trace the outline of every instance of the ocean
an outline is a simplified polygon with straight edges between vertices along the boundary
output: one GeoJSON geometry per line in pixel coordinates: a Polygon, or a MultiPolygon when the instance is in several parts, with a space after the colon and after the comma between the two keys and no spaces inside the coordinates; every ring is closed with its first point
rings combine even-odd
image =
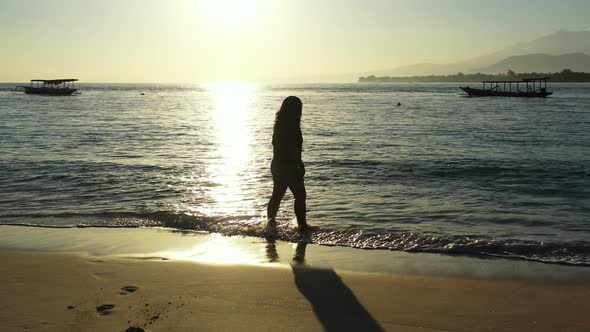
{"type": "MultiPolygon", "coordinates": [[[[321,227],[306,240],[318,244],[370,249],[513,258],[572,265],[590,265],[590,84],[553,84],[551,98],[465,98],[456,84],[324,84],[274,85],[238,83],[219,83],[201,85],[115,84],[80,84],[81,94],[67,97],[38,96],[8,91],[16,84],[0,84],[0,224],[46,227],[155,227],[188,232],[213,232],[229,235],[268,236],[263,227],[273,182],[270,174],[272,123],[282,100],[289,95],[299,96],[304,104],[302,125],[309,223],[321,227]]],[[[295,242],[302,240],[295,230],[292,197],[288,192],[280,209],[278,239],[295,242]]]]}

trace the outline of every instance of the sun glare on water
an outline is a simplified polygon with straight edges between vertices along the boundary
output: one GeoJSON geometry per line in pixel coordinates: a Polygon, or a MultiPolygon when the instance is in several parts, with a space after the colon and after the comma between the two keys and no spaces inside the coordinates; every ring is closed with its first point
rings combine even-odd
{"type": "Polygon", "coordinates": [[[212,97],[212,117],[217,149],[215,162],[210,163],[209,170],[211,178],[217,185],[210,189],[210,194],[217,204],[215,210],[226,215],[233,215],[244,205],[243,186],[249,175],[244,173],[252,156],[250,146],[252,139],[252,134],[249,127],[253,100],[258,86],[252,83],[230,82],[219,82],[205,85],[212,97]]]}

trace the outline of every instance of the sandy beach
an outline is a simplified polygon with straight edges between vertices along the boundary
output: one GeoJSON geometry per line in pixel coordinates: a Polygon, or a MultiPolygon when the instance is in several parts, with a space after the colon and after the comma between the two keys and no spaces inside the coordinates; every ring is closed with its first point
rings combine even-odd
{"type": "MultiPolygon", "coordinates": [[[[590,284],[582,280],[565,282],[472,278],[411,274],[343,271],[326,266],[315,267],[307,261],[313,260],[312,249],[305,257],[305,246],[296,248],[292,258],[265,265],[228,263],[216,264],[168,258],[164,255],[127,256],[123,255],[93,255],[82,249],[91,244],[78,243],[77,251],[59,252],[11,250],[1,250],[0,321],[3,331],[124,331],[131,327],[152,331],[254,330],[259,331],[293,330],[308,331],[530,331],[588,331],[590,284]]],[[[273,257],[282,252],[279,244],[279,250],[266,246],[266,256],[273,257]]],[[[17,231],[25,234],[36,232],[21,228],[17,231]]],[[[91,235],[93,230],[82,230],[81,234],[91,235]]],[[[46,236],[53,230],[41,230],[46,236]]],[[[4,233],[15,228],[3,227],[4,233]]],[[[475,260],[484,266],[485,260],[475,260]]],[[[51,234],[52,241],[58,240],[51,234]]]]}

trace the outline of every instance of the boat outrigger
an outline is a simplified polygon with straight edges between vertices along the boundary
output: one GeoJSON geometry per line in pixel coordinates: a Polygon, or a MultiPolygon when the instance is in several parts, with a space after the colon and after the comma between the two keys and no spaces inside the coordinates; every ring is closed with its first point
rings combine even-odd
{"type": "Polygon", "coordinates": [[[65,96],[66,95],[70,95],[77,91],[74,84],[74,82],[79,80],[77,79],[53,79],[49,80],[41,79],[32,79],[30,86],[17,86],[17,88],[24,88],[24,92],[27,94],[55,95],[65,96]]]}
{"type": "Polygon", "coordinates": [[[547,92],[547,81],[551,77],[543,77],[539,78],[526,78],[519,81],[482,81],[482,89],[478,89],[467,87],[459,87],[470,96],[491,96],[514,97],[545,97],[550,95],[554,92],[547,92]],[[521,91],[521,87],[525,89],[521,91]]]}

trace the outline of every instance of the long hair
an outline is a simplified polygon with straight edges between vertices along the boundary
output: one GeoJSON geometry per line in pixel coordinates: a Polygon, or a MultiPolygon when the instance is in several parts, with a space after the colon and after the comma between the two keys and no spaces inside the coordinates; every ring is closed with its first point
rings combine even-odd
{"type": "Polygon", "coordinates": [[[302,112],[302,102],[299,97],[294,96],[290,96],[285,98],[279,110],[275,115],[274,130],[292,130],[299,129],[301,120],[302,112]]]}

